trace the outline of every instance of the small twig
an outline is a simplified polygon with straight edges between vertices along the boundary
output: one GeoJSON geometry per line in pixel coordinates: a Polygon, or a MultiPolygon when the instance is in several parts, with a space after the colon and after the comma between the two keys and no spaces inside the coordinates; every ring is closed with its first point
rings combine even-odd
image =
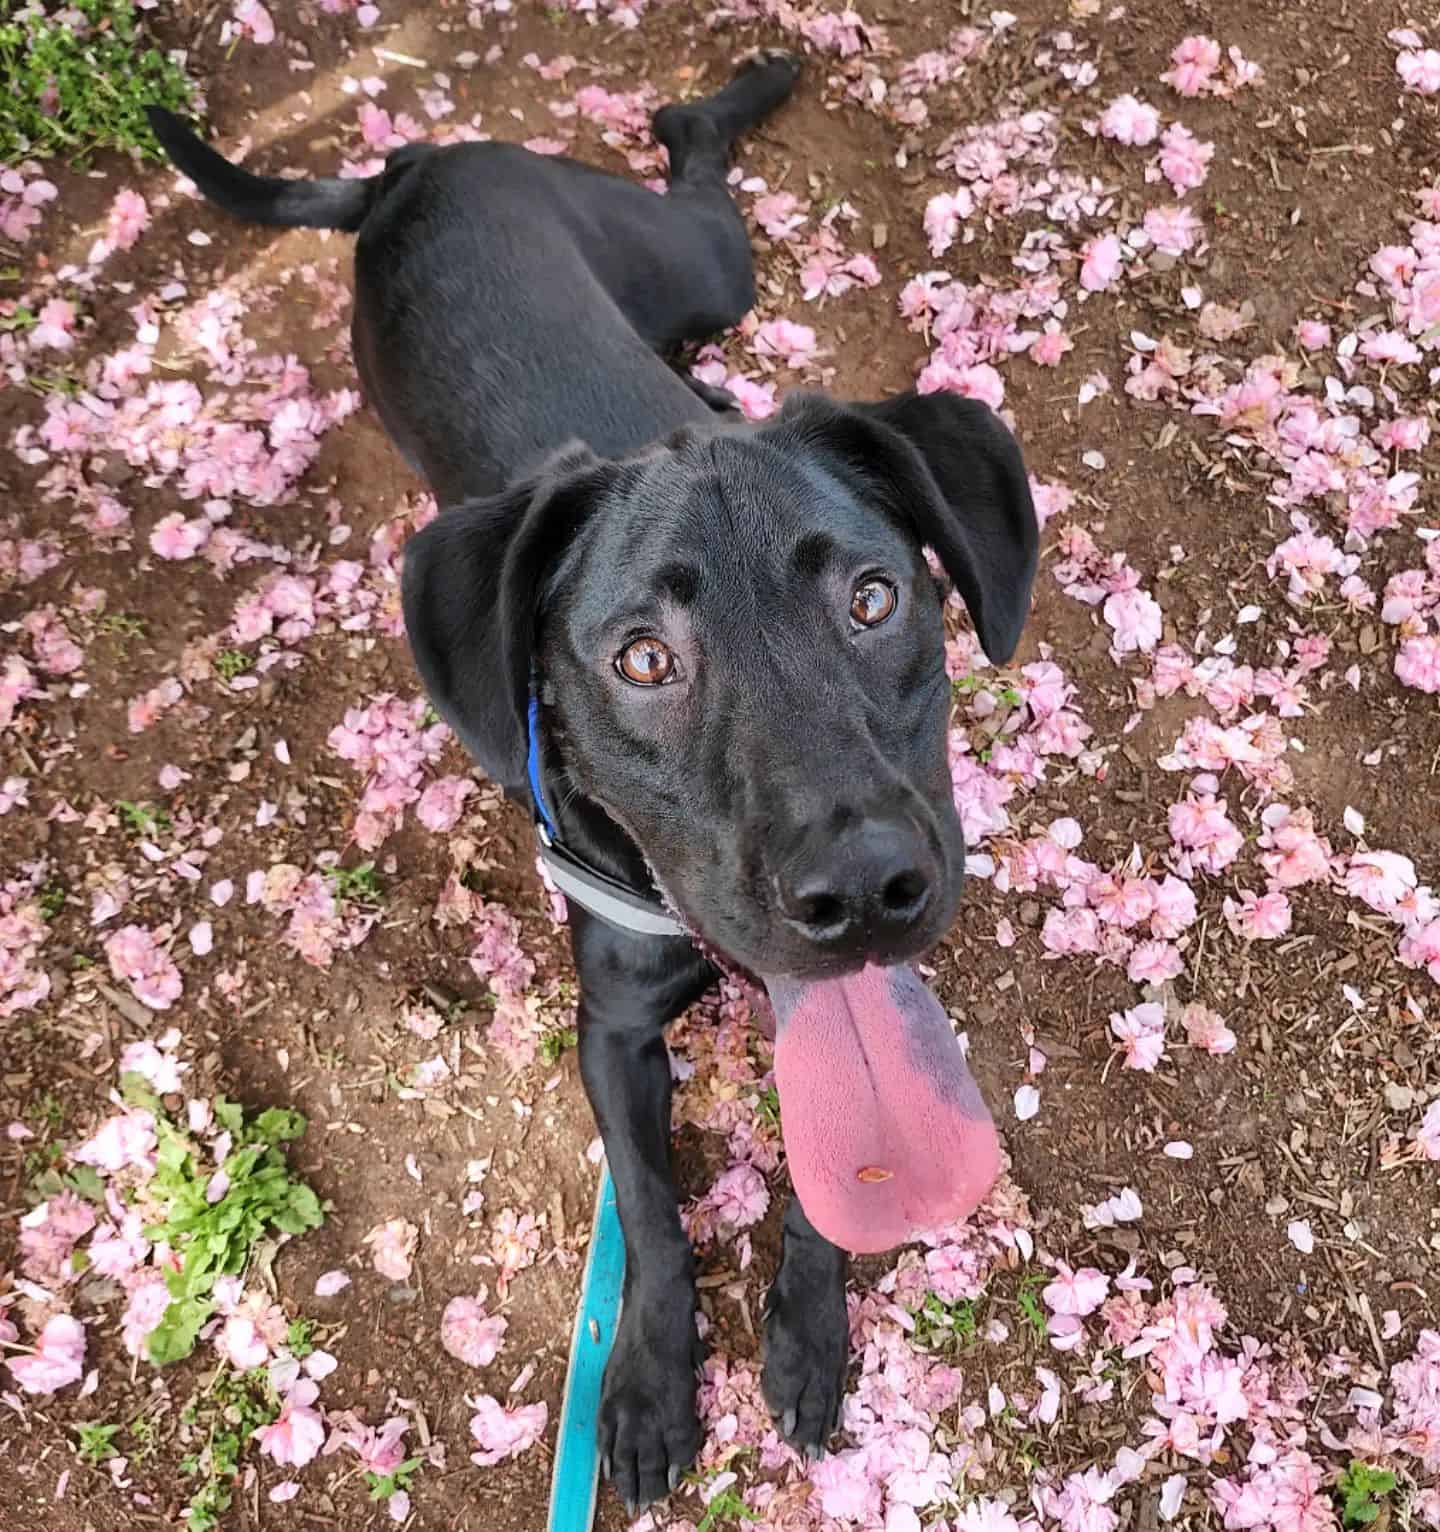
{"type": "Polygon", "coordinates": [[[97,990],[122,1017],[144,1031],[148,1031],[152,1023],[152,1013],[133,998],[118,991],[98,977],[93,977],[91,981],[97,990]]]}
{"type": "Polygon", "coordinates": [[[1375,1348],[1378,1360],[1382,1370],[1388,1365],[1383,1345],[1367,1294],[1359,1293],[1357,1297],[1357,1305],[1365,1321],[1375,1348]]]}
{"type": "Polygon", "coordinates": [[[384,61],[402,64],[421,69],[430,67],[426,61],[386,49],[376,48],[372,50],[375,57],[384,61]]]}

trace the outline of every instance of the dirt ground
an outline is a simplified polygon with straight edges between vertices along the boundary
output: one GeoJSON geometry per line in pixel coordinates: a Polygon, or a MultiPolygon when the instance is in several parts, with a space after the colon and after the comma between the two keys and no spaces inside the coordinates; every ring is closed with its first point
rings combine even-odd
{"type": "MultiPolygon", "coordinates": [[[[752,46],[790,44],[809,54],[796,97],[742,149],[742,172],[836,217],[844,249],[873,258],[879,281],[806,302],[795,243],[755,226],[761,317],[812,326],[820,359],[788,371],[723,337],[727,371],[786,390],[808,380],[861,399],[907,386],[938,344],[902,317],[901,290],[927,271],[1012,287],[1025,234],[1057,228],[1072,247],[1177,198],[1145,173],[1155,153],[1085,129],[1128,92],[1216,147],[1205,181],[1184,198],[1203,228],[1200,245],[1086,292],[1065,265],[1070,350],[1049,367],[1018,351],[996,370],[1032,475],[1075,496],[1047,525],[1034,613],[1014,666],[1057,663],[1090,732],[1083,754],[1050,756],[979,851],[995,857],[1062,818],[1083,826],[1083,857],[1160,879],[1181,856],[1169,812],[1205,765],[1166,769],[1188,722],[1218,716],[1207,694],[1153,695],[1154,652],[1113,655],[1114,627],[1058,573],[1080,528],[1159,600],[1164,643],[1276,667],[1306,634],[1329,639],[1297,716],[1282,718],[1291,781],[1271,797],[1232,768],[1220,787],[1245,848],[1225,871],[1180,871],[1198,901],[1174,977],[1134,980],[1125,963],[1054,952],[1044,933],[1061,897],[974,876],[958,925],[932,959],[934,988],[961,1025],[1011,1159],[1008,1223],[1029,1235],[986,1259],[979,1334],[953,1354],[977,1466],[943,1497],[914,1503],[915,1525],[947,1527],[971,1494],[1010,1491],[1017,1517],[1099,1529],[1029,1497],[1138,1445],[1159,1373],[1102,1346],[1062,1352],[1030,1316],[1033,1270],[1196,1271],[1227,1308],[1229,1345],[1248,1335],[1315,1382],[1309,1446],[1329,1477],[1355,1455],[1346,1389],[1384,1379],[1440,1314],[1440,1179],[1414,1133],[1440,1088],[1440,1025],[1432,977],[1404,960],[1397,921],[1347,893],[1345,856],[1382,847],[1410,859],[1422,885],[1440,874],[1436,698],[1396,677],[1397,625],[1341,597],[1338,566],[1300,601],[1266,565],[1292,528],[1270,445],[1247,421],[1192,410],[1201,371],[1233,384],[1256,358],[1286,356],[1293,390],[1368,387],[1375,418],[1435,419],[1428,365],[1304,350],[1295,326],[1311,319],[1366,337],[1390,324],[1370,258],[1398,245],[1440,167],[1438,98],[1403,90],[1388,32],[1419,22],[1389,0],[1256,6],[1194,0],[1012,0],[1013,25],[948,0],[867,4],[854,52],[827,51],[814,6],[649,4],[629,30],[609,12],[385,0],[370,29],[349,9],[277,0],[275,43],[221,42],[223,8],[177,3],[154,21],[204,85],[211,136],[258,167],[325,171],[381,153],[357,128],[366,77],[384,78],[377,104],[428,131],[471,120],[498,139],[559,138],[578,157],[626,173],[641,138],[569,107],[582,86],[668,98],[709,89],[752,46]],[[1051,157],[1010,171],[1094,179],[1088,212],[979,210],[938,257],[922,222],[931,199],[958,186],[946,146],[957,132],[1035,112],[1053,113],[1051,157]],[[1287,888],[1294,923],[1279,940],[1243,940],[1223,911],[1242,889],[1265,891],[1266,803],[1310,810],[1335,859],[1326,874],[1287,888]],[[1153,1072],[1123,1067],[1109,1019],[1149,1000],[1219,1012],[1238,1046],[1213,1057],[1170,1022],[1170,1053],[1153,1072]],[[1177,43],[1200,32],[1263,66],[1263,82],[1183,98],[1159,80],[1177,43]],[[1050,1425],[993,1410],[993,1390],[1033,1394],[1037,1366],[1063,1374],[1065,1407],[1050,1425]],[[908,67],[967,26],[987,40],[952,77],[907,95],[908,67]],[[1196,357],[1183,386],[1146,399],[1124,389],[1167,335],[1196,357]],[[1085,1211],[1131,1187],[1144,1216],[1099,1228],[1085,1211]],[[1075,1381],[1109,1366],[1119,1387],[1091,1401],[1075,1381]],[[1016,1090],[1038,1088],[1040,1111],[1020,1121],[1016,1090]],[[1111,389],[1079,402],[1097,372],[1111,389]],[[454,112],[425,116],[437,90],[454,112]]],[[[49,994],[0,1014],[0,1119],[25,1129],[0,1141],[0,1295],[40,1176],[101,1123],[126,1045],[180,1027],[187,1094],[299,1109],[311,1123],[290,1161],[328,1204],[327,1220],[274,1257],[274,1299],[336,1359],[324,1406],[411,1419],[410,1453],[431,1449],[410,1490],[409,1527],[534,1532],[544,1524],[555,1424],[597,1170],[576,1063],[568,945],[536,875],[525,814],[480,782],[448,831],[427,830],[411,806],[372,852],[355,840],[365,774],[333,748],[347,710],[420,695],[396,616],[394,557],[424,495],[364,406],[319,430],[318,450],[276,497],[208,490],[108,448],[72,456],[89,497],[50,476],[63,451],[32,452],[54,390],[133,342],[142,299],[171,314],[235,293],[214,334],[166,329],[152,379],[188,380],[249,429],[260,359],[297,357],[316,397],[356,386],[347,346],[348,240],[238,226],[177,189],[173,171],[100,155],[89,170],[44,166],[59,195],[26,241],[5,243],[0,299],[67,294],[83,316],[69,349],[35,353],[0,385],[0,642],[40,672],[34,613],[53,613],[84,653],[81,668],[41,676],[0,737],[0,779],[26,779],[29,793],[0,818],[0,874],[18,905],[54,890],[31,965],[49,994]],[[327,857],[375,869],[345,910],[370,928],[321,967],[285,941],[286,913],[245,895],[247,875],[283,862],[312,873],[327,857]],[[441,1347],[440,1316],[450,1298],[496,1284],[496,1231],[504,1210],[538,1220],[538,1256],[511,1281],[501,1358],[476,1372],[441,1347]],[[322,579],[354,559],[358,595],[323,608],[293,636],[236,637],[237,610],[281,570],[322,579]],[[496,1033],[497,984],[472,964],[480,927],[500,930],[535,967],[522,988],[540,1055],[521,1064],[496,1033]],[[533,1363],[512,1400],[549,1406],[542,1442],[493,1467],[470,1463],[470,1395],[499,1396],[533,1363]],[[106,957],[109,935],[128,924],[166,931],[184,994],[164,1013],[146,1009],[106,957]],[[151,531],[210,498],[233,503],[226,527],[281,557],[165,559],[151,531]],[[121,187],[146,196],[150,226],[87,281],[75,279],[121,187]],[[412,1275],[392,1283],[373,1270],[363,1236],[396,1217],[419,1228],[412,1275]],[[132,529],[106,539],[87,524],[97,487],[129,507],[132,529]],[[137,733],[132,704],[170,677],[182,693],[137,733]],[[315,1298],[316,1277],[342,1267],[353,1281],[337,1298],[315,1298]],[[459,886],[471,917],[437,922],[436,901],[459,886]],[[238,650],[253,684],[236,690],[215,661],[238,650]],[[17,551],[28,540],[56,555],[38,574],[17,551]],[[417,1088],[414,1069],[438,1055],[448,1076],[417,1088]],[[199,921],[213,925],[212,951],[185,939],[199,921]],[[430,1040],[405,1025],[418,1014],[442,1024],[430,1040]]],[[[214,1373],[213,1352],[159,1370],[125,1352],[117,1283],[91,1274],[75,1286],[97,1389],[0,1395],[0,1526],[19,1532],[172,1526],[189,1498],[182,1410],[214,1373]],[[123,1467],[78,1461],[73,1425],[116,1421],[123,1467]]],[[[721,1125],[764,1098],[768,1051],[733,994],[676,1029],[678,1160],[686,1195],[697,1198],[734,1157],[721,1125]]],[[[702,1303],[742,1417],[754,1405],[758,1315],[778,1250],[780,1196],[747,1235],[701,1245],[702,1303]]],[[[655,1525],[909,1528],[896,1510],[825,1511],[799,1467],[711,1450],[702,1468],[739,1472],[740,1509],[688,1486],[655,1525]]],[[[290,1471],[253,1452],[223,1526],[390,1525],[347,1457],[320,1457],[288,1503],[268,1498],[290,1471]]],[[[1347,546],[1343,491],[1301,505],[1376,591],[1426,558],[1414,531],[1435,521],[1436,448],[1392,449],[1390,472],[1420,475],[1401,526],[1347,546]]],[[[1221,1526],[1213,1480],[1247,1471],[1244,1445],[1184,1459],[1188,1493],[1178,1525],[1221,1526]]],[[[1398,1448],[1397,1524],[1422,1526],[1440,1457],[1398,1448]]],[[[1159,1464],[1105,1504],[1121,1525],[1155,1528],[1159,1464]]],[[[893,1257],[857,1264],[856,1302],[890,1290],[893,1257]]],[[[452,741],[426,758],[425,780],[468,771],[452,741]]],[[[962,686],[956,727],[985,732],[962,686]]],[[[1339,1525],[1328,1487],[1310,1526],[1339,1525]]],[[[608,1494],[597,1526],[628,1525],[608,1494]]]]}

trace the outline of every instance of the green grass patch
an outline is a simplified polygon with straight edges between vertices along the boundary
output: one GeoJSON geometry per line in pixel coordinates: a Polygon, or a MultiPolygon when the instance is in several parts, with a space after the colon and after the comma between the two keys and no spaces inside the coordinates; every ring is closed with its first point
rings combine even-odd
{"type": "Polygon", "coordinates": [[[82,166],[98,149],[114,149],[159,158],[161,153],[142,112],[146,104],[157,104],[187,114],[194,96],[194,86],[178,63],[149,43],[132,0],[31,0],[31,4],[4,8],[8,14],[0,26],[0,83],[7,100],[0,118],[0,161],[11,163],[30,157],[59,157],[82,166]]]}
{"type": "Polygon", "coordinates": [[[181,1472],[201,1480],[189,1503],[184,1524],[188,1532],[212,1532],[232,1503],[234,1485],[239,1473],[242,1453],[256,1430],[278,1418],[280,1403],[263,1368],[243,1375],[219,1374],[208,1390],[192,1399],[181,1414],[181,1422],[201,1436],[200,1446],[181,1461],[181,1472]]]}

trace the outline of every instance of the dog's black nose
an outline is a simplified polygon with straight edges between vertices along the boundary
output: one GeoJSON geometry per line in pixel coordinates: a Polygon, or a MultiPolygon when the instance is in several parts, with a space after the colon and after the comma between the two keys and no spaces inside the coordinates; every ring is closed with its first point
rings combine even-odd
{"type": "Polygon", "coordinates": [[[809,834],[779,877],[779,901],[785,921],[810,941],[827,948],[853,950],[857,956],[882,958],[913,929],[928,907],[937,875],[934,857],[918,829],[906,820],[867,818],[838,835],[809,834]]]}

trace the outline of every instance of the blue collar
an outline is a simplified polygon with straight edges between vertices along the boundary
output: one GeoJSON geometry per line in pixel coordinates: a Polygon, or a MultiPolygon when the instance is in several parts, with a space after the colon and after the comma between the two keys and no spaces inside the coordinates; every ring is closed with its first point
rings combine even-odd
{"type": "Polygon", "coordinates": [[[558,831],[544,794],[541,778],[539,734],[539,695],[532,689],[528,709],[528,742],[527,765],[529,784],[535,809],[537,824],[552,841],[558,838],[558,831]]]}
{"type": "Polygon", "coordinates": [[[655,897],[643,895],[594,868],[560,844],[559,832],[544,792],[540,759],[539,692],[532,687],[527,714],[527,774],[534,807],[540,860],[554,885],[570,900],[594,916],[631,935],[689,937],[689,930],[655,897]]]}

